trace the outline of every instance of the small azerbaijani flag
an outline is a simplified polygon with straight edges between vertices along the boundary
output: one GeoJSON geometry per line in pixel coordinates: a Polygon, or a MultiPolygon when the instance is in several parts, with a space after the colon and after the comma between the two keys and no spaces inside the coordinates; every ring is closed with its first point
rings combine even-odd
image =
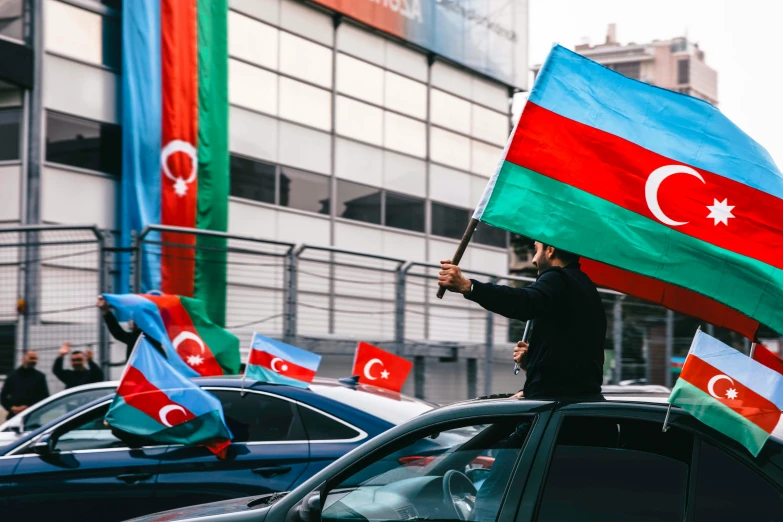
{"type": "Polygon", "coordinates": [[[126,366],[115,396],[105,418],[109,425],[120,430],[161,443],[195,445],[204,444],[214,453],[223,458],[232,436],[226,424],[221,403],[217,398],[204,390],[177,371],[169,361],[141,334],[126,366]]]}
{"type": "Polygon", "coordinates": [[[245,378],[256,381],[307,388],[314,379],[321,360],[321,356],[305,350],[268,338],[255,332],[252,339],[245,374],[245,378]]]}
{"type": "Polygon", "coordinates": [[[740,442],[756,457],[780,420],[783,407],[783,376],[705,333],[698,331],[694,339],[679,378],[669,398],[670,403],[683,409],[705,424],[740,442]]]}

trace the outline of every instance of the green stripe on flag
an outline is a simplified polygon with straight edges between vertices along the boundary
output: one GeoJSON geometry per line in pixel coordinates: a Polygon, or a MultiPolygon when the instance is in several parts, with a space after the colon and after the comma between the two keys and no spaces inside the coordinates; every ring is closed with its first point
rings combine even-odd
{"type": "Polygon", "coordinates": [[[698,420],[744,445],[755,458],[761,450],[769,437],[768,433],[749,420],[683,379],[680,378],[671,393],[669,403],[678,406],[692,415],[698,420]]]}
{"type": "MultiPolygon", "coordinates": [[[[201,229],[226,232],[228,223],[229,167],[228,126],[228,53],[227,32],[228,0],[197,0],[199,118],[198,127],[198,194],[196,228],[201,229]]],[[[202,236],[197,236],[197,242],[194,296],[205,302],[210,316],[215,323],[224,327],[226,323],[227,262],[226,239],[202,236]]]]}
{"type": "Polygon", "coordinates": [[[127,403],[122,396],[116,394],[105,418],[110,425],[121,430],[138,435],[145,436],[149,436],[167,428],[166,426],[157,420],[127,403]]]}
{"type": "Polygon", "coordinates": [[[208,315],[204,302],[201,300],[180,296],[180,302],[187,312],[199,336],[209,348],[215,358],[226,374],[238,374],[241,363],[239,340],[236,336],[223,328],[213,323],[208,315]]]}
{"type": "Polygon", "coordinates": [[[593,195],[525,168],[506,161],[499,172],[491,195],[481,217],[481,221],[630,271],[678,285],[710,297],[783,333],[783,316],[783,271],[761,262],[714,246],[593,195]]]}

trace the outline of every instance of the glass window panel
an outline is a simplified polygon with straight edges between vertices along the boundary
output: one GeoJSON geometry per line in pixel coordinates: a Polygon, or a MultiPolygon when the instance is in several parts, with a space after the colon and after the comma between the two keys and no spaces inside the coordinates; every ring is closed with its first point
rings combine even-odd
{"type": "Polygon", "coordinates": [[[231,155],[230,160],[230,195],[267,203],[275,203],[275,185],[276,169],[275,165],[231,155]]]}
{"type": "Polygon", "coordinates": [[[386,148],[424,158],[426,152],[426,125],[422,122],[401,116],[394,113],[386,112],[384,116],[384,140],[386,148]]]}
{"type": "Polygon", "coordinates": [[[23,40],[24,36],[24,27],[23,23],[24,7],[24,0],[6,0],[0,3],[0,35],[19,40],[23,40]]]}
{"type": "Polygon", "coordinates": [[[472,107],[472,135],[476,137],[499,145],[504,146],[510,133],[509,128],[509,120],[508,115],[499,113],[479,106],[474,104],[472,107]]]}
{"type": "Polygon", "coordinates": [[[690,80],[690,63],[689,59],[682,59],[677,62],[678,67],[677,72],[678,84],[688,84],[690,80]]]}
{"type": "Polygon", "coordinates": [[[329,189],[330,181],[328,177],[286,167],[282,167],[280,175],[279,186],[279,204],[286,207],[329,215],[330,202],[329,189]]]}
{"type": "Polygon", "coordinates": [[[29,415],[24,418],[24,431],[33,431],[54,420],[92,401],[114,393],[114,388],[97,388],[69,394],[52,401],[43,406],[36,409],[29,415]]]}
{"type": "Polygon", "coordinates": [[[68,165],[118,175],[121,171],[121,128],[116,125],[95,122],[51,112],[47,112],[46,119],[46,161],[68,165]]]}
{"type": "Polygon", "coordinates": [[[20,136],[21,114],[21,109],[14,108],[12,109],[0,109],[0,161],[7,160],[15,160],[20,158],[20,136]]]}
{"type": "Polygon", "coordinates": [[[112,17],[104,17],[98,14],[55,0],[47,0],[45,4],[45,19],[57,23],[44,23],[45,33],[45,48],[56,53],[90,63],[100,64],[119,69],[121,62],[121,46],[120,21],[112,17]]]}
{"type": "Polygon", "coordinates": [[[470,170],[471,162],[471,140],[467,138],[444,130],[433,126],[430,133],[431,140],[430,155],[432,161],[464,170],[470,170]]]}
{"type": "Polygon", "coordinates": [[[331,130],[331,92],[284,77],[280,77],[280,117],[293,121],[301,123],[325,130],[331,130]]]}
{"type": "Polygon", "coordinates": [[[337,188],[336,209],[336,213],[337,217],[378,224],[381,224],[381,190],[377,188],[358,184],[342,180],[338,180],[337,188]]]}
{"type": "Polygon", "coordinates": [[[278,69],[278,29],[233,11],[229,11],[228,19],[229,55],[235,57],[240,58],[259,65],[273,69],[278,69]]]}
{"type": "Polygon", "coordinates": [[[322,86],[331,88],[332,84],[332,50],[328,48],[285,32],[280,32],[280,71],[322,86]]]}
{"type": "Polygon", "coordinates": [[[342,96],[337,96],[336,105],[336,129],[337,133],[347,137],[381,146],[383,142],[383,110],[342,96]]]}
{"type": "Polygon", "coordinates": [[[420,232],[424,232],[424,200],[417,198],[387,192],[385,206],[385,225],[391,227],[420,232]]]}
{"type": "Polygon", "coordinates": [[[338,54],[336,67],[337,91],[380,105],[383,103],[384,83],[384,71],[380,68],[343,54],[338,54]]]}
{"type": "Polygon", "coordinates": [[[431,119],[434,124],[463,133],[469,134],[471,130],[471,103],[460,98],[451,95],[439,90],[433,89],[431,92],[431,119]]]}
{"type": "Polygon", "coordinates": [[[473,235],[474,241],[481,244],[503,248],[507,247],[507,235],[506,231],[486,224],[480,221],[473,235]]]}
{"type": "Polygon", "coordinates": [[[633,79],[640,79],[641,66],[641,62],[631,62],[629,63],[619,63],[611,65],[610,64],[610,68],[621,74],[633,79]]]}
{"type": "Polygon", "coordinates": [[[299,412],[305,428],[309,440],[346,440],[358,437],[360,433],[348,426],[310,408],[303,406],[299,406],[299,412]]]}
{"type": "Polygon", "coordinates": [[[502,157],[503,149],[499,147],[494,147],[484,143],[471,140],[472,155],[471,156],[471,171],[485,177],[490,177],[496,168],[498,163],[502,157]]]}
{"type": "Polygon", "coordinates": [[[470,218],[470,211],[465,209],[458,208],[434,202],[431,202],[432,220],[431,234],[457,239],[461,239],[464,233],[470,218]]]}
{"type": "Polygon", "coordinates": [[[273,73],[236,60],[229,59],[229,101],[233,104],[269,114],[277,115],[278,107],[278,75],[273,73]]]}
{"type": "Polygon", "coordinates": [[[216,390],[209,391],[221,401],[227,425],[234,436],[232,443],[251,442],[301,441],[307,439],[295,404],[285,400],[255,393],[242,394],[238,391],[216,390]]]}
{"type": "Polygon", "coordinates": [[[426,102],[427,92],[426,85],[387,71],[385,74],[384,103],[386,107],[422,119],[426,119],[426,102]]]}

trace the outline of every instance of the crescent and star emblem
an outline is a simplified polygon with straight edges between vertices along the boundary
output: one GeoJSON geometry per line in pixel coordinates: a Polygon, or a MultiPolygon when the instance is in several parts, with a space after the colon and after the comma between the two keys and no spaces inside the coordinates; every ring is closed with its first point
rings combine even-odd
{"type": "MultiPolygon", "coordinates": [[[[724,379],[729,381],[734,386],[734,381],[726,375],[720,374],[711,378],[708,384],[708,393],[715,398],[721,399],[722,397],[716,394],[714,387],[717,382],[724,379]]],[[[731,399],[736,399],[738,394],[734,388],[729,388],[726,392],[726,398],[731,399]]]]}
{"type": "Polygon", "coordinates": [[[204,362],[204,358],[202,357],[205,353],[205,345],[199,336],[189,331],[182,331],[172,340],[172,344],[175,350],[178,350],[179,345],[183,342],[188,340],[196,342],[200,348],[201,354],[192,354],[187,356],[186,363],[192,367],[200,365],[204,362]]]}
{"type": "Polygon", "coordinates": [[[161,164],[163,172],[166,177],[174,182],[174,190],[178,197],[182,197],[186,195],[189,186],[197,177],[197,167],[198,163],[196,147],[187,141],[181,140],[172,140],[163,147],[161,151],[161,164]],[[189,157],[191,165],[190,173],[186,179],[182,177],[173,175],[168,165],[168,161],[169,157],[178,152],[184,153],[189,157]]]}
{"type": "MultiPolygon", "coordinates": [[[[378,377],[373,377],[370,372],[374,365],[379,364],[383,367],[383,363],[380,359],[374,358],[366,363],[363,370],[364,376],[367,379],[373,381],[378,379],[378,377]]],[[[385,379],[389,378],[390,373],[384,368],[380,374],[380,378],[385,379]]]]}
{"type": "Polygon", "coordinates": [[[174,411],[180,411],[184,414],[186,414],[185,410],[182,406],[176,405],[168,405],[161,408],[159,412],[159,418],[162,424],[168,427],[174,426],[169,422],[167,418],[168,414],[174,411]]]}
{"type": "Polygon", "coordinates": [[[288,370],[288,365],[285,364],[281,358],[276,357],[271,360],[270,366],[272,370],[278,373],[284,372],[288,370]],[[277,363],[284,363],[280,366],[279,370],[276,366],[277,363]]]}
{"type": "MultiPolygon", "coordinates": [[[[656,219],[665,224],[674,227],[688,224],[688,221],[677,221],[671,218],[664,213],[661,208],[658,199],[658,191],[661,184],[669,177],[676,174],[685,174],[699,179],[702,183],[706,183],[701,174],[692,168],[684,165],[668,165],[658,168],[651,173],[648,177],[645,184],[645,196],[647,205],[650,211],[656,219]]],[[[713,219],[715,227],[719,222],[728,226],[728,219],[736,217],[730,212],[736,207],[728,205],[727,198],[720,202],[714,198],[713,205],[707,205],[706,208],[711,212],[705,217],[713,219]]]]}

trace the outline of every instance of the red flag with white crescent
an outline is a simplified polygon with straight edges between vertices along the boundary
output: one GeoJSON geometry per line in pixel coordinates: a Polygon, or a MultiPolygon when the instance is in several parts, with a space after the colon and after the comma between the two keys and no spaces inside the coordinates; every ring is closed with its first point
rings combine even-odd
{"type": "Polygon", "coordinates": [[[359,342],[356,350],[352,375],[358,376],[361,383],[400,392],[405,381],[413,365],[409,360],[364,342],[359,342]]]}

